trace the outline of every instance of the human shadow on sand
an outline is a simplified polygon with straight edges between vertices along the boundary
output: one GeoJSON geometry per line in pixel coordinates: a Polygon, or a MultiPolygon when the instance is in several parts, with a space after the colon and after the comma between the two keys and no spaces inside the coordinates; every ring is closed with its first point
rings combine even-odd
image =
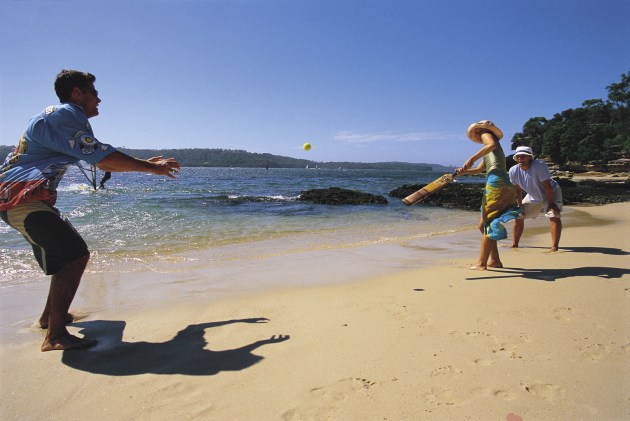
{"type": "MultiPolygon", "coordinates": [[[[630,255],[630,252],[618,248],[602,247],[566,247],[562,246],[564,247],[559,247],[559,251],[563,251],[579,253],[599,254],[610,255],[620,255],[618,256],[630,255]]],[[[548,249],[548,247],[527,246],[522,248],[531,248],[548,249]]]]}
{"type": "Polygon", "coordinates": [[[564,269],[536,269],[516,268],[490,269],[485,276],[473,277],[467,277],[466,280],[483,280],[507,278],[521,278],[551,282],[561,279],[575,277],[597,277],[605,279],[610,279],[621,278],[626,275],[630,274],[630,269],[623,268],[603,267],[583,267],[564,269]]]}
{"type": "Polygon", "coordinates": [[[93,373],[114,376],[129,376],[149,373],[158,374],[178,374],[198,376],[214,375],[222,371],[236,371],[246,369],[261,361],[264,357],[254,355],[253,351],[264,345],[282,342],[289,339],[288,335],[275,335],[268,339],[257,341],[239,348],[219,351],[206,350],[207,343],[204,337],[205,329],[237,323],[265,323],[269,319],[261,318],[244,319],[193,324],[178,332],[173,339],[161,343],[139,342],[124,342],[122,338],[126,322],[101,320],[73,323],[72,326],[81,328],[80,332],[87,339],[94,339],[98,341],[96,346],[88,350],[72,350],[63,352],[62,361],[65,365],[80,370],[93,373]]]}

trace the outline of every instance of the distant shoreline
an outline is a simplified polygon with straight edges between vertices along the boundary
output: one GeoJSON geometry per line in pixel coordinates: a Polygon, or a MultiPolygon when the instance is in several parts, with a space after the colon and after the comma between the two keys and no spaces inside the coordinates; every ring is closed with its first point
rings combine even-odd
{"type": "MultiPolygon", "coordinates": [[[[144,160],[154,156],[168,156],[177,159],[183,167],[256,168],[307,168],[330,169],[378,169],[409,170],[429,172],[452,172],[454,168],[437,164],[398,162],[381,162],[371,163],[338,161],[340,162],[323,162],[264,153],[254,153],[243,150],[215,148],[189,148],[167,149],[134,149],[122,147],[117,147],[121,152],[144,160]]],[[[15,146],[0,145],[0,157],[4,158],[15,149],[15,146]]]]}

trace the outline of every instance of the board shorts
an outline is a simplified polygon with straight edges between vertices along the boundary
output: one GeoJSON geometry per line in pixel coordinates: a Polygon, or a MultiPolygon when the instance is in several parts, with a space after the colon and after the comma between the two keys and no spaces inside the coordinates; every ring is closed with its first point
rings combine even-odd
{"type": "Polygon", "coordinates": [[[56,209],[41,201],[33,201],[18,205],[7,211],[0,212],[0,218],[9,225],[21,233],[27,241],[31,244],[35,258],[46,275],[54,275],[69,263],[90,254],[86,243],[66,218],[56,209]]]}
{"type": "MultiPolygon", "coordinates": [[[[549,205],[547,201],[539,202],[531,202],[531,197],[528,193],[522,200],[522,217],[518,219],[535,219],[541,213],[545,213],[549,211],[548,206],[549,205]]],[[[561,188],[557,185],[553,190],[555,203],[560,211],[562,211],[563,205],[563,201],[561,188]]],[[[553,217],[561,218],[561,214],[555,214],[553,217]]]]}

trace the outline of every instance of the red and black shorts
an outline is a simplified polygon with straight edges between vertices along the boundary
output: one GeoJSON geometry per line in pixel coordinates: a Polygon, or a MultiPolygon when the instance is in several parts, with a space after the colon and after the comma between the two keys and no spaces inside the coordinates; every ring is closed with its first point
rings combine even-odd
{"type": "Polygon", "coordinates": [[[19,205],[7,211],[0,212],[0,218],[21,233],[31,245],[36,259],[46,276],[55,274],[69,263],[90,253],[86,243],[66,218],[56,209],[43,202],[34,201],[19,205]]]}

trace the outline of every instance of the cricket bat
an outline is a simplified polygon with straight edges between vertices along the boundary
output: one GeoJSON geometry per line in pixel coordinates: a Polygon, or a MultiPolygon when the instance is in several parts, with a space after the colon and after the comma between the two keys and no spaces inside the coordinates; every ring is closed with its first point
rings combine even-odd
{"type": "Polygon", "coordinates": [[[420,202],[427,198],[430,195],[439,190],[448,184],[453,181],[457,173],[455,172],[451,174],[445,174],[440,177],[434,181],[417,191],[406,197],[402,200],[405,205],[412,205],[420,202]]]}

